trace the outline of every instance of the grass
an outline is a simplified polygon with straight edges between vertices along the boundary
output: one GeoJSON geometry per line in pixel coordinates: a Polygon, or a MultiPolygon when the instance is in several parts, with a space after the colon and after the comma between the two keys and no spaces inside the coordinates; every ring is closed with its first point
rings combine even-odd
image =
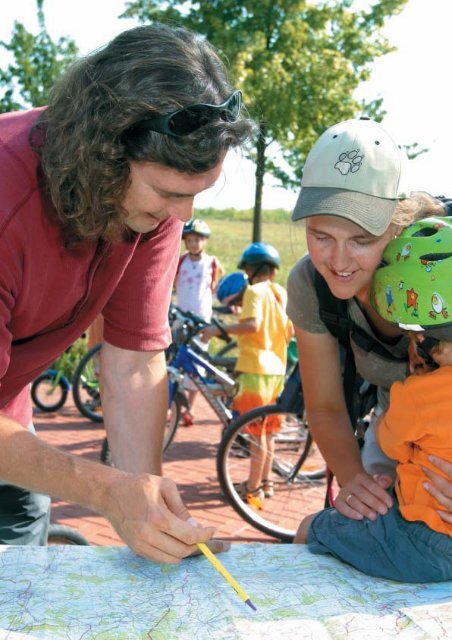
{"type": "MultiPolygon", "coordinates": [[[[228,274],[237,270],[237,264],[242,251],[252,242],[252,220],[234,220],[212,219],[208,218],[208,223],[211,229],[212,233],[207,246],[207,253],[217,256],[228,274]]],[[[262,241],[273,245],[281,255],[281,266],[276,280],[285,287],[289,272],[293,266],[306,252],[306,244],[304,226],[290,221],[290,214],[286,213],[286,218],[278,222],[263,222],[262,229],[262,241]]]]}

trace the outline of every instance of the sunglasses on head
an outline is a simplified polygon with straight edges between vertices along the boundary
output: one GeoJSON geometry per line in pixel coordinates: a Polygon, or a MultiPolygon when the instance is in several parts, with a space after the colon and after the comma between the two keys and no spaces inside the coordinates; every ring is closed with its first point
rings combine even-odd
{"type": "Polygon", "coordinates": [[[417,353],[424,361],[427,366],[434,368],[438,368],[438,365],[432,357],[431,352],[440,342],[440,340],[429,336],[425,336],[423,342],[416,342],[416,349],[417,353]]]}
{"type": "Polygon", "coordinates": [[[154,118],[144,120],[137,124],[135,128],[139,128],[157,132],[174,137],[181,137],[189,134],[193,132],[215,120],[220,119],[227,122],[236,122],[240,115],[242,104],[242,94],[240,90],[235,90],[227,99],[224,103],[217,105],[199,103],[186,106],[168,114],[154,118]]]}

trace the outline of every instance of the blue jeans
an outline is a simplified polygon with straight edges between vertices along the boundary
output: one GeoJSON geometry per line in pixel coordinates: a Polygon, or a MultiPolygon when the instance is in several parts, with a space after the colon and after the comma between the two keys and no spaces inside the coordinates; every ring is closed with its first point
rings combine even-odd
{"type": "Polygon", "coordinates": [[[307,544],[310,551],[317,554],[330,554],[369,575],[404,582],[435,582],[452,580],[452,537],[432,530],[423,522],[405,520],[400,514],[397,502],[394,495],[394,505],[386,515],[377,517],[377,521],[348,519],[333,509],[327,509],[319,513],[312,522],[308,532],[307,544]]]}

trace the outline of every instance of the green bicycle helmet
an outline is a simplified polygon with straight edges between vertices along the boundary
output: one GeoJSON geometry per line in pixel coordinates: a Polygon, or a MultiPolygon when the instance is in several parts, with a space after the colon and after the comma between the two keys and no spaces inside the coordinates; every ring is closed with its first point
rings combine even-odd
{"type": "Polygon", "coordinates": [[[182,235],[182,239],[183,238],[190,234],[195,234],[205,238],[209,238],[211,233],[210,229],[206,222],[196,218],[195,218],[184,224],[182,235]]]}
{"type": "Polygon", "coordinates": [[[424,330],[425,334],[444,340],[452,340],[452,217],[436,218],[421,219],[410,226],[388,244],[384,252],[382,265],[375,272],[370,296],[371,304],[381,317],[390,322],[398,324],[401,328],[420,331],[424,330]]]}

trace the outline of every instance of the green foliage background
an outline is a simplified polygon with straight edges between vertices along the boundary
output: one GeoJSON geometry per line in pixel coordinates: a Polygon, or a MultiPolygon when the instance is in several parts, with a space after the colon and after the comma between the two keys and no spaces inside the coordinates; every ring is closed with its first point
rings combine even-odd
{"type": "MultiPolygon", "coordinates": [[[[195,216],[205,220],[210,226],[212,233],[206,248],[207,253],[216,255],[228,273],[232,272],[237,270],[237,263],[242,251],[251,243],[251,235],[253,214],[252,210],[242,210],[228,209],[220,211],[213,209],[199,209],[195,211],[195,216]]],[[[306,251],[306,243],[303,223],[292,223],[290,212],[282,210],[263,211],[262,241],[274,245],[281,255],[281,268],[278,273],[277,281],[285,286],[290,269],[295,263],[306,251]]]]}

